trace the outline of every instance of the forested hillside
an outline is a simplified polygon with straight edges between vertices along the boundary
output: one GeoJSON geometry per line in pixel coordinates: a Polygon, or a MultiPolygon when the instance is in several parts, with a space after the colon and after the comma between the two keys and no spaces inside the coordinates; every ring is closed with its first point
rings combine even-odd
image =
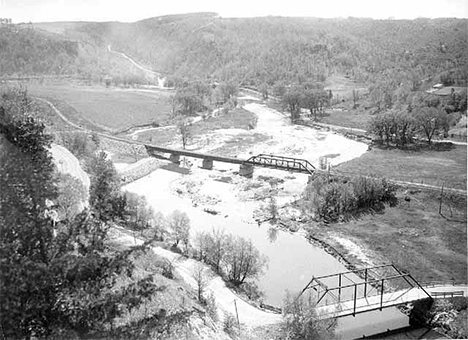
{"type": "Polygon", "coordinates": [[[31,74],[68,74],[77,72],[76,63],[78,56],[78,43],[55,37],[53,38],[40,33],[32,29],[21,29],[14,26],[7,26],[5,27],[0,27],[0,75],[31,74]]]}
{"type": "Polygon", "coordinates": [[[61,76],[75,76],[98,80],[104,76],[123,77],[145,80],[141,71],[124,60],[107,52],[107,47],[93,43],[92,39],[84,35],[75,34],[71,36],[48,32],[36,27],[16,25],[0,26],[0,77],[61,76]]]}
{"type": "MultiPolygon", "coordinates": [[[[57,42],[70,58],[60,64],[62,53],[50,53],[53,44],[45,47],[36,46],[38,52],[28,58],[42,59],[38,65],[50,64],[33,70],[46,72],[61,73],[65,70],[83,74],[110,73],[118,68],[105,66],[105,60],[110,58],[106,50],[109,43],[114,50],[124,52],[150,68],[176,78],[198,78],[220,81],[232,80],[245,85],[258,86],[262,84],[320,82],[333,73],[344,74],[359,82],[386,83],[400,84],[407,81],[415,88],[419,87],[422,80],[441,81],[448,85],[466,85],[468,59],[466,35],[467,20],[459,19],[375,20],[354,18],[342,19],[294,18],[276,17],[250,18],[221,18],[215,13],[164,16],[131,23],[83,23],[69,26],[59,23],[61,30],[51,24],[47,29],[55,32],[62,31],[64,38],[81,43],[57,42]],[[68,67],[59,68],[64,62],[68,67]],[[75,46],[71,50],[64,46],[75,46]]],[[[25,44],[11,45],[12,37],[3,32],[2,46],[9,43],[10,49],[1,49],[2,56],[7,60],[13,60],[19,53],[28,51],[25,44]]],[[[23,70],[20,64],[15,64],[15,70],[30,71],[25,66],[23,70]]],[[[2,73],[11,68],[2,61],[2,73]]],[[[27,33],[39,38],[39,33],[27,33]]]]}
{"type": "Polygon", "coordinates": [[[413,80],[444,76],[443,72],[454,71],[449,81],[462,85],[465,81],[467,60],[466,20],[452,19],[439,19],[397,20],[290,18],[275,17],[236,19],[220,18],[211,12],[197,15],[173,16],[148,19],[131,24],[108,23],[85,25],[79,29],[100,43],[109,42],[117,49],[123,51],[159,71],[182,77],[211,77],[217,80],[235,79],[244,84],[274,83],[280,80],[290,82],[322,81],[333,72],[348,74],[358,81],[366,81],[388,77],[413,80]]]}

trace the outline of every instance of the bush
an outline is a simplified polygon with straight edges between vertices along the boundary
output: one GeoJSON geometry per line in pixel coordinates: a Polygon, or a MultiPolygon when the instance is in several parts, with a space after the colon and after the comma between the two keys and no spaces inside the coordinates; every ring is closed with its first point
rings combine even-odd
{"type": "Polygon", "coordinates": [[[206,298],[204,299],[204,303],[208,314],[211,319],[215,322],[219,321],[219,318],[218,309],[216,305],[216,301],[214,296],[215,295],[211,294],[206,298]]]}
{"type": "Polygon", "coordinates": [[[293,295],[287,292],[283,307],[283,326],[282,328],[286,339],[296,340],[305,339],[332,339],[336,338],[334,331],[337,324],[336,319],[330,319],[320,320],[315,313],[315,301],[310,296],[299,295],[301,296],[293,295]]]}
{"type": "Polygon", "coordinates": [[[237,321],[234,315],[231,314],[227,312],[225,314],[225,318],[223,324],[223,329],[229,336],[233,337],[238,335],[238,328],[237,321]]]}
{"type": "Polygon", "coordinates": [[[388,203],[392,206],[397,205],[396,190],[396,186],[384,179],[379,179],[363,176],[356,177],[350,180],[338,179],[327,181],[325,176],[320,176],[311,181],[307,186],[303,196],[305,203],[305,210],[312,212],[315,218],[328,222],[335,222],[348,219],[350,217],[369,210],[376,211],[384,209],[384,203],[388,203]]]}
{"type": "Polygon", "coordinates": [[[83,132],[61,132],[55,134],[55,142],[63,146],[69,150],[74,156],[81,160],[83,160],[93,156],[96,153],[98,141],[95,137],[90,136],[83,132]]]}

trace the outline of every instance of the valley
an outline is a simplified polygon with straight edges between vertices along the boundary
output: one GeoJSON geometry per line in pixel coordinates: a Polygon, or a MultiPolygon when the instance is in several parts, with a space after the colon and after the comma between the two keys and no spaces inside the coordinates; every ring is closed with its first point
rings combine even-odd
{"type": "Polygon", "coordinates": [[[153,18],[132,23],[110,22],[63,22],[0,26],[0,153],[2,180],[7,194],[0,197],[6,207],[0,216],[6,240],[1,246],[6,270],[16,281],[8,286],[12,318],[5,318],[8,331],[20,337],[54,337],[90,338],[224,339],[259,340],[301,337],[306,328],[322,339],[334,338],[351,339],[376,335],[390,339],[393,333],[435,329],[456,338],[466,336],[467,232],[466,54],[460,27],[466,24],[466,19],[400,20],[289,18],[223,18],[211,12],[153,18]],[[345,299],[354,299],[354,312],[359,293],[367,300],[367,289],[381,295],[380,310],[324,320],[314,310],[320,303],[344,308],[345,299]],[[411,274],[419,288],[439,286],[443,294],[382,309],[384,293],[399,292],[411,274]],[[11,305],[29,305],[28,295],[35,296],[35,284],[60,304],[32,303],[50,319],[22,318],[11,305]],[[290,156],[291,162],[306,160],[310,166],[309,173],[288,170],[271,159],[290,156]],[[32,284],[19,284],[23,277],[14,270],[32,271],[32,284]],[[316,287],[302,291],[315,277],[326,277],[316,287]],[[257,155],[265,155],[264,166],[246,161],[257,155]],[[344,288],[334,295],[334,274],[344,288]],[[396,275],[386,273],[387,263],[396,269],[396,275]],[[53,289],[46,277],[59,282],[53,289]],[[16,330],[10,325],[26,319],[16,330]]]}

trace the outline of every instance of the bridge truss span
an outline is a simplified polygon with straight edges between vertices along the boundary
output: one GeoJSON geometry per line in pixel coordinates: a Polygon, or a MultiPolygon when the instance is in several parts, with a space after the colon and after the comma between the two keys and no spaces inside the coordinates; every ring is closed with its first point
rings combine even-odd
{"type": "Polygon", "coordinates": [[[250,157],[245,163],[258,166],[271,168],[295,172],[305,173],[311,175],[315,172],[316,168],[308,161],[304,159],[300,159],[289,157],[267,154],[260,154],[255,156],[250,157]]]}
{"type": "Polygon", "coordinates": [[[408,303],[423,299],[432,299],[431,294],[426,291],[410,274],[399,269],[392,264],[386,264],[329,275],[314,277],[309,282],[302,291],[301,295],[308,291],[316,301],[316,305],[315,309],[319,318],[340,317],[373,311],[408,303]]]}

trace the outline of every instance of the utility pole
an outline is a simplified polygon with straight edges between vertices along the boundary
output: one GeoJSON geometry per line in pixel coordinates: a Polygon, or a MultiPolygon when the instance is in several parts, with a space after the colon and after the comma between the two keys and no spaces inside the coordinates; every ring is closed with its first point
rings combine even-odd
{"type": "Polygon", "coordinates": [[[236,312],[236,316],[238,325],[238,329],[240,330],[240,325],[238,312],[237,307],[236,300],[234,300],[234,304],[236,312]]]}

